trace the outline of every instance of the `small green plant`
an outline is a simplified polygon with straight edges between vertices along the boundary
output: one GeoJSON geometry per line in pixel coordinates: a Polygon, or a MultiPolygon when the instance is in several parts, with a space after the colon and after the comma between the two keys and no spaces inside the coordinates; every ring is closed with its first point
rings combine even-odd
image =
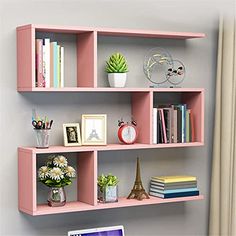
{"type": "Polygon", "coordinates": [[[99,187],[101,192],[103,192],[104,187],[111,186],[115,186],[117,185],[119,181],[117,177],[118,176],[115,176],[111,174],[105,175],[103,174],[99,176],[97,180],[97,183],[99,187]]]}
{"type": "Polygon", "coordinates": [[[111,55],[108,61],[106,61],[106,72],[109,73],[124,73],[128,72],[128,67],[127,62],[124,56],[118,52],[111,55]]]}

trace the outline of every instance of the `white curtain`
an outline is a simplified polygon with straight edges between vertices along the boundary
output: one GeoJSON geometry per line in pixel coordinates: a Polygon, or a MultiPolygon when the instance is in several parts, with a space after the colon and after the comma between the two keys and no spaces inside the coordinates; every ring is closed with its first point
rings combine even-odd
{"type": "Polygon", "coordinates": [[[214,142],[213,151],[211,187],[210,208],[209,231],[209,235],[232,236],[236,236],[236,137],[235,139],[236,133],[236,22],[235,17],[221,17],[219,28],[218,55],[217,70],[215,114],[214,142]]]}

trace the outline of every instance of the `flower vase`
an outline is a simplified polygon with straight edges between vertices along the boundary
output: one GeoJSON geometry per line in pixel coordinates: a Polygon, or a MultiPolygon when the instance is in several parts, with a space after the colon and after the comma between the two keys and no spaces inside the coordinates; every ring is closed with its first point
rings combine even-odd
{"type": "Polygon", "coordinates": [[[64,187],[51,187],[48,194],[48,205],[52,207],[56,207],[63,206],[66,204],[66,196],[65,192],[64,187]]]}
{"type": "Polygon", "coordinates": [[[110,186],[100,187],[98,185],[98,198],[99,202],[104,203],[118,202],[118,185],[114,186],[110,186]]]}

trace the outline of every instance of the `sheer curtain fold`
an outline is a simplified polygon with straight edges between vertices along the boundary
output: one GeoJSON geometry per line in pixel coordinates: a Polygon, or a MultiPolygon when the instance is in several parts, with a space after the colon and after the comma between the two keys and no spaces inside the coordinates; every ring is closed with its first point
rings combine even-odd
{"type": "Polygon", "coordinates": [[[236,173],[236,159],[235,155],[236,143],[235,135],[236,125],[236,25],[234,17],[221,17],[219,27],[218,53],[217,70],[216,93],[215,122],[212,168],[211,189],[210,210],[209,231],[209,235],[219,235],[236,236],[236,231],[235,227],[236,222],[235,213],[236,203],[236,173]]]}

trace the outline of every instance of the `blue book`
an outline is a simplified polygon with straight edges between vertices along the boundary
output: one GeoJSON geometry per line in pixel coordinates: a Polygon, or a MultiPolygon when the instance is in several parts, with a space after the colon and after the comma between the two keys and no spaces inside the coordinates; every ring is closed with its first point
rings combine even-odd
{"type": "Polygon", "coordinates": [[[182,143],[186,142],[186,113],[187,105],[185,104],[179,104],[181,105],[176,105],[175,107],[179,108],[181,112],[181,123],[180,121],[181,125],[181,138],[180,142],[182,143]]]}
{"type": "Polygon", "coordinates": [[[186,138],[187,134],[186,136],[186,114],[187,106],[188,105],[184,104],[182,106],[182,142],[186,142],[187,139],[186,138]]]}
{"type": "Polygon", "coordinates": [[[54,88],[58,88],[59,87],[58,80],[58,57],[57,46],[57,42],[53,42],[53,72],[54,70],[53,76],[53,80],[54,88]]]}
{"type": "Polygon", "coordinates": [[[199,191],[183,192],[178,193],[174,193],[162,194],[150,191],[149,194],[152,196],[163,198],[165,199],[166,198],[171,198],[182,197],[193,196],[197,196],[199,195],[199,191]]]}
{"type": "Polygon", "coordinates": [[[176,193],[190,192],[197,191],[198,191],[197,187],[193,188],[185,188],[179,189],[165,190],[161,190],[151,186],[150,189],[151,193],[152,192],[163,194],[176,193]]]}

